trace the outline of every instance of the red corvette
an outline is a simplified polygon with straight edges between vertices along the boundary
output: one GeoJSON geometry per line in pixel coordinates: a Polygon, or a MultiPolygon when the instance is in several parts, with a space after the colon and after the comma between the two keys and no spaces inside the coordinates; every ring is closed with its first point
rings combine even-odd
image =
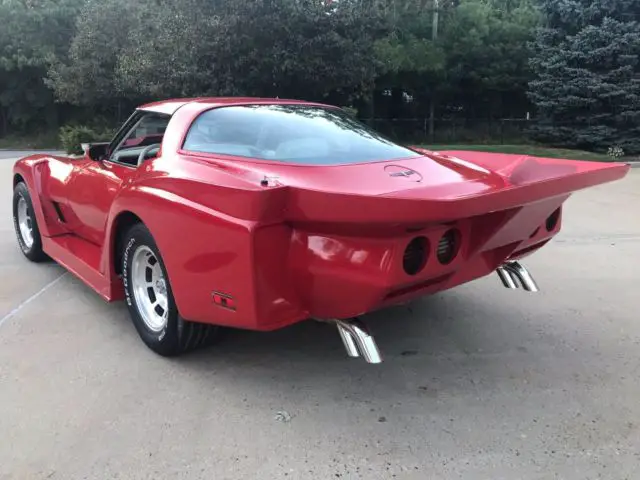
{"type": "Polygon", "coordinates": [[[374,339],[356,317],[370,311],[450,288],[497,271],[505,287],[537,291],[536,283],[518,260],[545,245],[560,230],[562,205],[574,191],[624,177],[629,166],[476,152],[436,152],[401,146],[377,134],[338,108],[309,102],[244,98],[206,98],[163,101],[142,106],[128,119],[110,143],[86,144],[83,157],[33,155],[19,160],[14,167],[13,215],[19,245],[26,258],[36,262],[51,257],[83,280],[108,301],[126,300],[137,331],[147,346],[161,355],[175,355],[210,342],[223,326],[270,331],[310,318],[335,322],[350,356],[362,356],[371,363],[382,361],[374,339]]]}

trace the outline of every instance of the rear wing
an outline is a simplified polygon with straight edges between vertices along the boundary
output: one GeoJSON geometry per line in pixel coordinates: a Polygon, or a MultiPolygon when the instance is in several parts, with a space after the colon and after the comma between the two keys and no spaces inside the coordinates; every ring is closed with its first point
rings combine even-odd
{"type": "Polygon", "coordinates": [[[485,169],[487,176],[480,182],[460,182],[403,190],[376,196],[345,194],[308,190],[298,187],[291,187],[286,210],[286,220],[293,222],[320,222],[362,224],[407,224],[445,222],[512,208],[556,197],[566,196],[578,190],[617,180],[625,176],[631,166],[623,163],[603,163],[476,152],[466,152],[465,159],[425,151],[424,154],[440,161],[449,163],[451,167],[485,169]]]}

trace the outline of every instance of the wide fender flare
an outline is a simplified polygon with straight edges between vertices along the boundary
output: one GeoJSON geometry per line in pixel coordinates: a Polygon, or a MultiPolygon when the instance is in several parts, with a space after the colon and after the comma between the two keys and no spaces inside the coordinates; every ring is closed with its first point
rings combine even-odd
{"type": "MultiPolygon", "coordinates": [[[[115,266],[117,237],[119,233],[122,217],[133,215],[139,219],[151,233],[162,255],[169,279],[178,274],[178,270],[181,266],[178,253],[180,249],[184,249],[188,240],[183,227],[196,216],[202,216],[205,222],[224,221],[221,214],[215,210],[172,192],[146,185],[139,184],[121,191],[112,204],[106,226],[105,245],[102,255],[100,268],[113,284],[117,279],[115,266]]],[[[172,282],[173,291],[179,310],[181,293],[174,286],[175,282],[172,282]]]]}
{"type": "Polygon", "coordinates": [[[13,169],[12,182],[18,174],[25,182],[30,195],[40,234],[45,237],[51,237],[56,232],[51,232],[45,218],[41,201],[41,197],[43,190],[43,175],[37,170],[48,167],[49,158],[45,156],[34,156],[21,159],[16,162],[13,169]]]}

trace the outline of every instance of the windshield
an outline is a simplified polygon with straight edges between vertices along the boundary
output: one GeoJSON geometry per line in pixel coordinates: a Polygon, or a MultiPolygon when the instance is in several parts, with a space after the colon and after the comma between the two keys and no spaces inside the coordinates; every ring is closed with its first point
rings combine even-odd
{"type": "Polygon", "coordinates": [[[307,105],[249,105],[216,108],[203,113],[193,123],[184,142],[183,149],[189,151],[240,156],[296,164],[335,165],[415,157],[417,153],[395,144],[341,110],[307,105]]]}

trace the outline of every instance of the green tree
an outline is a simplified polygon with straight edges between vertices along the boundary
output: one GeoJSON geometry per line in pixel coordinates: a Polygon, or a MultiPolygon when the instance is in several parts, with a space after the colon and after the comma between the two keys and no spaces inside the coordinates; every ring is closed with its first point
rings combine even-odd
{"type": "Polygon", "coordinates": [[[44,79],[49,64],[57,59],[65,55],[72,37],[75,16],[84,0],[0,0],[0,17],[3,21],[0,30],[0,136],[4,135],[11,129],[18,131],[34,130],[42,127],[56,125],[58,109],[54,104],[52,93],[45,84],[44,79]]]}
{"type": "Polygon", "coordinates": [[[119,97],[125,96],[116,88],[116,70],[122,50],[130,43],[130,33],[145,6],[145,2],[132,2],[125,0],[88,0],[78,15],[75,35],[71,43],[67,56],[59,58],[52,62],[48,74],[48,83],[55,91],[58,100],[78,105],[97,105],[102,101],[113,102],[119,97]]]}
{"type": "Polygon", "coordinates": [[[374,78],[376,70],[375,58],[371,49],[373,33],[377,27],[376,20],[354,4],[343,3],[337,7],[314,1],[271,0],[255,2],[231,0],[220,16],[220,28],[215,50],[218,67],[219,91],[225,94],[280,96],[321,99],[328,93],[344,88],[356,88],[374,78]]]}
{"type": "MultiPolygon", "coordinates": [[[[424,8],[419,5],[406,4],[404,8],[397,2],[389,2],[386,9],[386,18],[389,32],[374,43],[374,49],[383,68],[382,74],[378,80],[379,87],[391,90],[391,115],[403,115],[401,106],[404,102],[404,94],[410,94],[418,104],[429,105],[431,115],[430,130],[433,131],[433,117],[436,98],[441,91],[445,78],[446,52],[437,38],[436,13],[435,5],[431,3],[424,8]]],[[[449,7],[448,3],[442,10],[438,9],[437,13],[442,14],[449,7]]]]}
{"type": "Polygon", "coordinates": [[[611,146],[620,146],[628,153],[640,153],[640,23],[640,3],[636,0],[613,0],[594,2],[586,0],[543,0],[542,5],[546,23],[537,33],[534,55],[531,62],[536,78],[530,82],[530,96],[537,108],[540,121],[533,133],[537,139],[555,145],[603,150],[611,146]]]}
{"type": "Polygon", "coordinates": [[[183,0],[166,2],[152,8],[136,9],[129,13],[135,20],[130,27],[125,44],[118,50],[113,73],[115,84],[118,91],[127,96],[148,98],[169,97],[180,97],[217,94],[218,88],[218,61],[216,53],[221,30],[219,17],[215,14],[220,6],[215,2],[204,0],[183,0]]]}
{"type": "Polygon", "coordinates": [[[533,39],[533,32],[539,22],[539,15],[532,0],[462,0],[445,20],[442,29],[442,43],[447,55],[446,62],[446,85],[443,89],[450,103],[460,105],[467,117],[486,117],[490,118],[520,115],[527,108],[528,104],[525,94],[530,75],[528,42],[533,39]]]}
{"type": "Polygon", "coordinates": [[[413,95],[419,115],[424,115],[430,104],[435,104],[438,117],[449,111],[456,111],[467,117],[493,118],[524,113],[529,105],[525,93],[530,74],[528,63],[529,53],[527,42],[533,38],[533,31],[540,19],[532,0],[482,0],[438,1],[432,0],[427,2],[407,2],[404,8],[399,8],[399,3],[390,1],[391,8],[386,9],[390,33],[376,41],[375,50],[384,68],[384,74],[379,80],[379,86],[393,89],[399,100],[401,91],[413,95]]]}
{"type": "Polygon", "coordinates": [[[50,70],[51,83],[59,99],[79,104],[88,105],[117,98],[138,99],[175,96],[220,95],[284,96],[313,99],[320,99],[339,89],[356,89],[375,77],[375,58],[371,49],[374,22],[353,5],[344,5],[338,8],[311,1],[271,0],[247,2],[243,0],[170,0],[164,1],[90,0],[80,15],[67,60],[56,64],[50,70]]]}

